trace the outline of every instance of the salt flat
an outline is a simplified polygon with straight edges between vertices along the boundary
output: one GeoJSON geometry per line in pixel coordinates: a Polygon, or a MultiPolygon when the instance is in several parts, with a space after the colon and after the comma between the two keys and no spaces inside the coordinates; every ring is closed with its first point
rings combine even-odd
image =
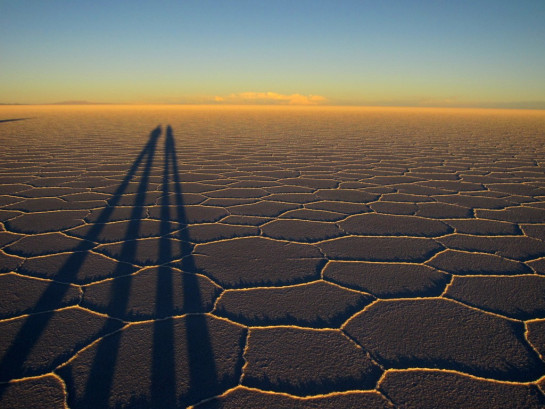
{"type": "Polygon", "coordinates": [[[545,112],[392,108],[148,106],[0,106],[0,337],[0,403],[2,407],[100,408],[104,407],[287,408],[544,408],[545,404],[545,112]]]}

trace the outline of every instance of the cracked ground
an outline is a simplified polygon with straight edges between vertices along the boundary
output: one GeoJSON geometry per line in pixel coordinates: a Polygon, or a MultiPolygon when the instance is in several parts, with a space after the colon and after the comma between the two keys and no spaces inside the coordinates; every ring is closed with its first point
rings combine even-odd
{"type": "Polygon", "coordinates": [[[27,107],[0,107],[0,371],[0,406],[7,408],[193,407],[197,409],[226,408],[540,408],[545,407],[545,113],[528,111],[322,108],[136,107],[27,107]]]}

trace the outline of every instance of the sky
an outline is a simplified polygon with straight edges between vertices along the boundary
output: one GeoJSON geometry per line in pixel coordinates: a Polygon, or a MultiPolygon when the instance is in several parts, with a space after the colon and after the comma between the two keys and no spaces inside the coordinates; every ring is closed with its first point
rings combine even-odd
{"type": "Polygon", "coordinates": [[[171,103],[432,106],[459,106],[545,109],[545,0],[335,0],[277,0],[273,1],[211,0],[0,0],[0,103],[52,103],[64,101],[86,101],[108,103],[171,103]]]}

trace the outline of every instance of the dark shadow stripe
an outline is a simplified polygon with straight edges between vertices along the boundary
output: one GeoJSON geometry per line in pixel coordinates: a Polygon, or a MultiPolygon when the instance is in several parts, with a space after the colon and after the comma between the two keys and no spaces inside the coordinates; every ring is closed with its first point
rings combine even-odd
{"type": "Polygon", "coordinates": [[[29,117],[30,118],[22,118],[6,119],[0,120],[0,123],[12,122],[17,121],[21,121],[30,119],[34,119],[29,117]]]}
{"type": "MultiPolygon", "coordinates": [[[[219,383],[208,326],[205,314],[197,314],[188,317],[186,321],[187,329],[187,349],[191,391],[187,399],[192,400],[192,395],[201,400],[200,395],[210,390],[213,394],[218,387],[219,383]]],[[[178,167],[175,144],[172,129],[169,125],[166,130],[166,148],[171,158],[173,174],[175,203],[177,212],[176,219],[181,225],[180,235],[182,250],[182,255],[187,264],[189,272],[183,275],[183,304],[184,311],[191,310],[202,305],[202,298],[195,273],[196,269],[192,250],[188,244],[190,240],[187,228],[188,220],[186,216],[178,167]]]]}
{"type": "MultiPolygon", "coordinates": [[[[174,341],[174,322],[171,318],[161,321],[155,320],[153,328],[153,343],[151,377],[151,406],[159,408],[176,408],[175,348],[174,341]]],[[[169,133],[167,129],[167,136],[165,140],[161,206],[160,213],[160,260],[171,260],[172,254],[172,239],[167,236],[171,230],[170,199],[169,195],[170,171],[169,133]]],[[[172,268],[166,265],[160,267],[157,272],[155,300],[155,318],[171,316],[174,310],[172,268]]]]}
{"type": "MultiPolygon", "coordinates": [[[[0,382],[23,376],[23,364],[38,341],[54,314],[53,312],[45,314],[31,314],[26,320],[0,362],[0,382]]],[[[87,241],[95,241],[103,229],[105,223],[111,215],[143,159],[155,145],[161,131],[159,126],[151,132],[149,140],[133,163],[127,174],[115,192],[109,206],[104,209],[85,237],[81,245],[77,247],[61,268],[58,274],[68,281],[76,276],[86,258],[86,253],[80,252],[87,249],[87,241]]],[[[69,287],[60,292],[53,282],[46,289],[36,304],[41,305],[46,301],[50,304],[55,304],[61,301],[69,287]]],[[[3,388],[0,392],[0,398],[4,390],[3,388]]]]}
{"type": "MultiPolygon", "coordinates": [[[[82,400],[85,405],[98,408],[107,407],[112,386],[114,373],[119,352],[119,347],[121,340],[121,333],[105,342],[101,341],[98,345],[96,354],[93,361],[82,400]]],[[[132,210],[129,224],[118,260],[134,260],[137,248],[137,241],[129,238],[137,237],[143,215],[145,199],[148,188],[150,175],[154,159],[157,140],[160,135],[160,131],[151,139],[145,154],[147,156],[132,210]]],[[[125,316],[131,288],[132,280],[129,278],[124,280],[113,280],[107,310],[115,316],[125,316]]],[[[121,268],[123,262],[118,262],[113,275],[115,277],[121,268]]]]}

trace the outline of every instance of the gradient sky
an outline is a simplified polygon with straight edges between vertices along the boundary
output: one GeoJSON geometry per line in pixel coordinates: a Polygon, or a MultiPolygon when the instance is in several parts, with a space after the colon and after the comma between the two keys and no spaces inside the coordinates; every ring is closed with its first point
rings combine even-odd
{"type": "Polygon", "coordinates": [[[421,0],[297,1],[119,0],[0,0],[0,103],[44,103],[73,100],[126,103],[295,103],[369,105],[482,106],[545,108],[545,0],[421,0]]]}

